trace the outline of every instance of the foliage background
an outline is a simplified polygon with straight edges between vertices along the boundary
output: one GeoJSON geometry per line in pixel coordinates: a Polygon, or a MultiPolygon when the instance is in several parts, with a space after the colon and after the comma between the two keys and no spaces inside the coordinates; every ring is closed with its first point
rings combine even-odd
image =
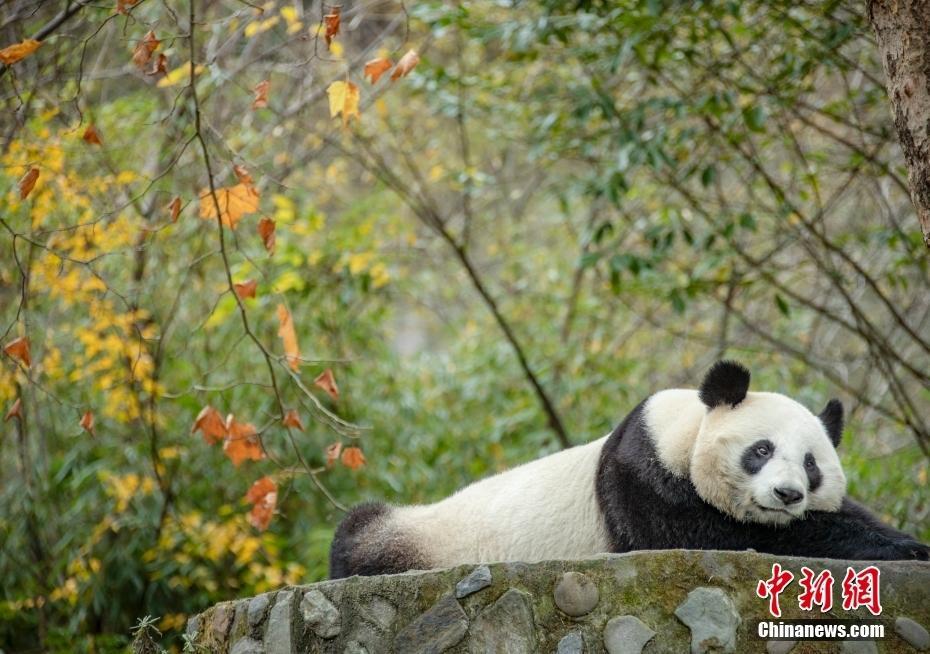
{"type": "MultiPolygon", "coordinates": [[[[469,481],[555,450],[601,436],[652,390],[694,383],[713,360],[729,355],[750,365],[756,388],[783,391],[818,410],[832,395],[843,399],[850,416],[842,451],[852,493],[897,526],[930,541],[928,269],[884,92],[883,73],[859,2],[595,2],[346,2],[336,43],[328,50],[318,28],[329,6],[297,1],[193,3],[149,0],[117,8],[89,3],[46,38],[37,53],[2,71],[2,161],[0,165],[0,322],[4,342],[26,334],[33,348],[30,369],[5,355],[0,370],[0,406],[22,401],[24,417],[0,424],[0,646],[7,651],[118,651],[138,617],[153,614],[176,648],[185,617],[223,599],[325,578],[328,543],[341,514],[313,479],[344,505],[369,498],[408,503],[437,500],[469,481]],[[234,185],[233,164],[247,166],[261,193],[261,214],[276,220],[276,251],[269,256],[255,230],[259,215],[248,216],[220,242],[216,223],[200,220],[198,193],[207,186],[206,152],[218,187],[234,185]],[[268,459],[236,466],[189,428],[207,403],[260,426],[268,459]],[[278,513],[265,533],[250,527],[245,492],[263,474],[278,481],[278,513]],[[400,81],[363,82],[362,64],[376,55],[397,58],[410,47],[419,50],[421,63],[400,81]],[[345,126],[327,110],[326,87],[350,79],[361,88],[361,117],[345,126]],[[294,317],[303,361],[298,375],[287,372],[274,308],[284,301],[294,317]],[[149,29],[159,35],[168,75],[147,75],[131,62],[133,50],[149,29]],[[326,445],[361,446],[368,463],[360,470],[324,465],[326,445]],[[227,283],[227,267],[233,280],[258,279],[258,296],[243,303],[253,341],[227,283]],[[311,384],[323,369],[332,368],[342,393],[334,401],[311,384]],[[32,165],[41,170],[36,189],[23,201],[16,184],[32,165]],[[280,428],[281,406],[300,410],[306,430],[280,428]],[[252,109],[253,87],[270,81],[268,108],[252,109]],[[165,207],[177,195],[186,203],[176,224],[165,207]],[[88,409],[96,418],[95,436],[77,424],[88,409]],[[91,123],[103,138],[99,147],[80,138],[91,123]]],[[[5,6],[0,46],[27,39],[55,18],[56,8],[18,0],[5,6]]]]}

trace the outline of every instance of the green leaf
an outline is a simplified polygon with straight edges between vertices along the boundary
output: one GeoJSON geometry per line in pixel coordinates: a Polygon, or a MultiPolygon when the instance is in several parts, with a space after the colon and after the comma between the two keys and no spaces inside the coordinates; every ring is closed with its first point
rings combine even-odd
{"type": "Polygon", "coordinates": [[[767,114],[764,108],[760,105],[752,105],[754,106],[743,109],[743,117],[746,124],[749,129],[754,132],[764,132],[764,128],[767,117],[767,114]]]}
{"type": "Polygon", "coordinates": [[[707,187],[714,183],[717,177],[716,169],[713,165],[709,165],[702,170],[701,177],[701,182],[704,187],[707,187]]]}
{"type": "Polygon", "coordinates": [[[787,302],[781,295],[776,293],[774,297],[776,305],[777,305],[779,310],[784,316],[789,317],[790,315],[790,308],[787,302]]]}

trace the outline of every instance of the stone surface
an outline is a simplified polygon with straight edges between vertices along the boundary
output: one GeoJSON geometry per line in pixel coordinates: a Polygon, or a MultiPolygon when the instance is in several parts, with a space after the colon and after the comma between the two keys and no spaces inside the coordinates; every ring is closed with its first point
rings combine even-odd
{"type": "Polygon", "coordinates": [[[492,579],[490,570],[487,565],[483,565],[476,568],[467,576],[457,583],[455,590],[455,596],[460,599],[472,594],[491,585],[492,579]]]}
{"type": "Polygon", "coordinates": [[[270,603],[271,596],[268,592],[251,599],[248,603],[247,614],[249,627],[254,628],[259,626],[264,619],[266,611],[270,603]]]}
{"type": "Polygon", "coordinates": [[[196,640],[200,634],[200,628],[202,619],[201,615],[195,615],[188,620],[185,630],[185,634],[190,638],[196,640]]]}
{"type": "Polygon", "coordinates": [[[843,641],[841,645],[841,652],[844,654],[878,654],[878,649],[876,643],[873,641],[843,641]]]}
{"type": "Polygon", "coordinates": [[[230,651],[230,654],[265,654],[265,651],[261,642],[247,637],[239,640],[235,643],[230,651]]]}
{"type": "Polygon", "coordinates": [[[368,621],[382,631],[389,631],[397,615],[397,610],[393,604],[383,597],[377,596],[361,608],[361,615],[368,621]]]}
{"type": "Polygon", "coordinates": [[[444,596],[426,612],[404,628],[394,639],[394,649],[399,654],[437,654],[446,650],[460,642],[468,630],[468,618],[453,595],[449,594],[444,596]]]}
{"type": "Polygon", "coordinates": [[[721,561],[718,557],[714,556],[715,552],[709,551],[702,556],[701,563],[702,567],[708,575],[710,581],[718,580],[729,581],[735,576],[736,570],[732,563],[725,561],[721,561]]]}
{"type": "Polygon", "coordinates": [[[897,634],[915,648],[919,651],[930,649],[930,632],[919,623],[905,616],[901,616],[896,619],[894,627],[897,634]]]}
{"type": "Polygon", "coordinates": [[[561,639],[558,644],[556,654],[582,654],[584,651],[583,635],[579,632],[575,631],[568,634],[561,639]]]}
{"type": "Polygon", "coordinates": [[[766,650],[767,654],[787,654],[794,648],[798,641],[771,640],[766,642],[766,650]]]}
{"type": "Polygon", "coordinates": [[[213,639],[217,641],[221,641],[226,639],[232,619],[235,613],[235,607],[230,603],[223,603],[216,606],[210,626],[213,639]]]}
{"type": "Polygon", "coordinates": [[[266,654],[294,654],[292,627],[293,626],[292,613],[294,591],[286,590],[278,592],[268,616],[264,643],[266,654]]]}
{"type": "Polygon", "coordinates": [[[368,650],[362,645],[358,642],[352,639],[346,646],[342,654],[368,654],[368,650]]]}
{"type": "MultiPolygon", "coordinates": [[[[741,618],[736,637],[736,652],[764,652],[773,643],[755,639],[750,632],[756,620],[769,618],[768,603],[754,595],[757,582],[770,576],[774,561],[799,576],[802,565],[818,571],[830,569],[835,579],[842,579],[849,565],[859,570],[862,563],[785,557],[743,552],[679,551],[675,550],[599,556],[575,561],[520,562],[487,564],[492,583],[458,602],[455,597],[456,586],[480,566],[470,565],[453,568],[374,577],[355,577],[284,589],[293,593],[289,614],[292,654],[362,654],[385,654],[425,650],[457,654],[511,644],[518,650],[554,654],[564,639],[563,651],[574,652],[579,640],[565,637],[577,633],[587,654],[606,653],[604,627],[612,617],[634,615],[657,634],[643,646],[643,654],[681,654],[690,650],[692,633],[673,612],[695,589],[717,585],[724,590],[741,618]],[[600,598],[593,611],[579,618],[571,618],[554,604],[554,587],[567,572],[582,573],[596,585],[600,598]],[[304,620],[304,596],[311,593],[325,609],[308,616],[330,615],[333,619],[319,624],[339,625],[339,632],[324,639],[304,620]],[[497,602],[508,609],[509,619],[494,619],[497,602]],[[476,621],[491,633],[477,637],[476,621]],[[417,623],[433,610],[434,621],[417,623]],[[420,624],[423,630],[414,638],[414,624],[420,624]]],[[[262,644],[278,594],[271,592],[261,620],[263,598],[246,598],[218,604],[189,620],[188,629],[198,654],[230,654],[237,647],[249,654],[268,650],[262,644]]],[[[883,616],[891,623],[903,616],[925,627],[930,626],[930,564],[922,562],[881,562],[883,616]]],[[[899,633],[888,633],[885,641],[876,644],[881,652],[916,652],[899,633]]],[[[842,644],[836,643],[799,643],[790,653],[819,652],[839,654],[842,644]]],[[[782,602],[786,618],[802,617],[794,597],[782,602]]]]}
{"type": "Polygon", "coordinates": [[[564,573],[556,585],[554,591],[554,602],[565,613],[573,617],[579,617],[592,611],[597,605],[599,601],[599,592],[596,584],[588,577],[582,573],[572,571],[564,573]]]}
{"type": "Polygon", "coordinates": [[[609,654],[639,654],[645,646],[657,633],[636,617],[631,615],[625,615],[612,618],[607,623],[604,629],[604,643],[609,654]]]}
{"type": "Polygon", "coordinates": [[[536,651],[536,632],[531,595],[511,587],[495,603],[480,613],[474,621],[469,631],[468,651],[473,654],[483,654],[495,652],[510,654],[524,654],[536,651]]]}
{"type": "Polygon", "coordinates": [[[700,587],[691,591],[684,602],[676,608],[675,614],[691,631],[691,641],[690,650],[692,654],[702,654],[713,651],[736,652],[736,630],[740,621],[740,617],[733,602],[722,589],[714,587],[700,587]]]}
{"type": "Polygon", "coordinates": [[[339,634],[341,630],[341,617],[338,610],[321,591],[315,589],[304,593],[300,603],[300,610],[305,624],[318,636],[325,639],[332,638],[339,634]]]}

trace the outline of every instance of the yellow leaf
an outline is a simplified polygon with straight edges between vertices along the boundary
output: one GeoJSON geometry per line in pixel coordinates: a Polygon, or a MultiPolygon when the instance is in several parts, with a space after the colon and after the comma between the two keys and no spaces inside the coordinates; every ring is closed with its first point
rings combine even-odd
{"type": "Polygon", "coordinates": [[[6,47],[0,50],[0,61],[8,66],[13,64],[32,54],[40,47],[41,43],[33,39],[27,39],[23,41],[6,47]]]}
{"type": "MultiPolygon", "coordinates": [[[[164,88],[176,85],[180,83],[188,84],[190,80],[190,62],[188,61],[167,73],[164,77],[159,80],[156,85],[159,88],[164,88]]],[[[199,75],[204,69],[204,65],[195,65],[194,75],[199,75]]]]}
{"type": "Polygon", "coordinates": [[[342,114],[344,126],[347,126],[349,118],[354,116],[358,119],[360,118],[359,107],[359,102],[360,96],[358,87],[354,83],[341,81],[335,81],[327,88],[331,117],[335,117],[342,114]]]}
{"type": "Polygon", "coordinates": [[[256,212],[259,206],[259,193],[253,186],[241,184],[230,187],[216,188],[216,202],[208,188],[200,193],[200,210],[199,214],[202,219],[215,219],[217,215],[217,204],[219,205],[222,224],[234,229],[244,215],[256,212]]]}
{"type": "Polygon", "coordinates": [[[289,35],[301,30],[303,25],[298,16],[297,10],[291,6],[285,6],[280,9],[280,15],[284,18],[287,25],[287,31],[289,35]]]}

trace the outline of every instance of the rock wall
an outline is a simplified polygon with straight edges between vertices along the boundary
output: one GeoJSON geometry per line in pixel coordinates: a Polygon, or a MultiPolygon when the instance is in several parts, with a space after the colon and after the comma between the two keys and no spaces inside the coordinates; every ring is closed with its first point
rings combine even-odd
{"type": "Polygon", "coordinates": [[[758,580],[770,578],[774,561],[795,574],[794,583],[781,595],[782,619],[820,616],[800,611],[797,600],[802,565],[817,572],[829,568],[835,577],[832,617],[840,619],[873,618],[865,609],[842,611],[840,587],[848,565],[859,571],[864,563],[778,557],[746,552],[665,551],[610,555],[585,560],[495,564],[377,577],[359,577],[288,588],[251,598],[222,603],[189,620],[188,632],[194,651],[221,654],[297,654],[324,652],[352,654],[468,652],[517,654],[530,652],[635,654],[705,652],[910,652],[930,650],[930,564],[911,562],[882,563],[880,592],[885,638],[877,641],[809,642],[764,641],[755,637],[755,620],[768,619],[767,602],[756,596],[758,580]]]}

